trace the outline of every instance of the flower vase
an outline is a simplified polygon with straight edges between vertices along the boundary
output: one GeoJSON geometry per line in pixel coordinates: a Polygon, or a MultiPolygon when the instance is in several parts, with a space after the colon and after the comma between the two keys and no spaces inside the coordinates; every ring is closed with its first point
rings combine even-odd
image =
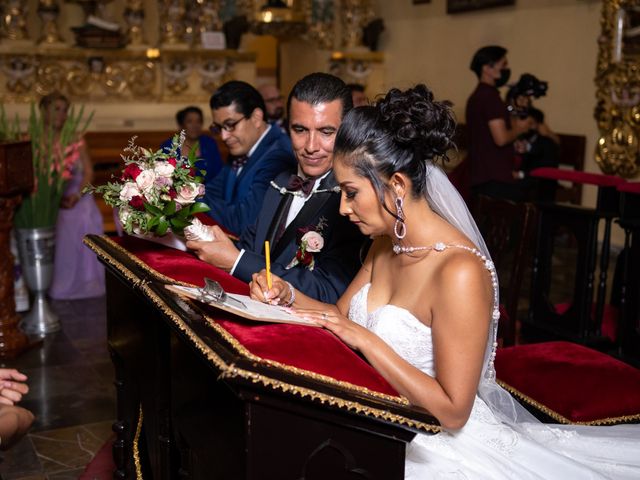
{"type": "Polygon", "coordinates": [[[18,246],[24,278],[29,289],[34,296],[31,310],[23,317],[20,327],[26,334],[42,336],[58,331],[61,327],[57,315],[51,310],[46,297],[46,293],[52,281],[53,276],[55,245],[55,227],[45,227],[41,228],[22,228],[16,229],[18,246]]]}

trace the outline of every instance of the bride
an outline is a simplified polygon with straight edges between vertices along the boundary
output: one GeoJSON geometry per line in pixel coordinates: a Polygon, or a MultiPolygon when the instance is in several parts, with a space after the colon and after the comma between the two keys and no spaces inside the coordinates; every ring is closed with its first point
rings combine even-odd
{"type": "Polygon", "coordinates": [[[436,102],[424,84],[406,91],[392,90],[376,106],[358,107],[346,115],[335,139],[333,170],[343,192],[339,211],[375,240],[361,269],[336,306],[324,304],[305,296],[276,276],[269,290],[264,271],[254,275],[250,294],[261,301],[289,305],[335,334],[351,347],[361,352],[398,392],[415,405],[425,409],[438,419],[444,430],[436,435],[418,434],[407,448],[405,475],[407,479],[440,478],[558,478],[640,478],[640,429],[635,426],[595,427],[548,425],[540,423],[495,383],[494,363],[498,314],[497,275],[481,236],[462,199],[435,162],[451,148],[455,124],[448,102],[436,102]]]}

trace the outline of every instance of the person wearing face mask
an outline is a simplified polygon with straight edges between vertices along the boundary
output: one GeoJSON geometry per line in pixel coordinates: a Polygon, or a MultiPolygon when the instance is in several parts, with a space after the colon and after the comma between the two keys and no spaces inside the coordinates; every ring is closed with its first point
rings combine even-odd
{"type": "Polygon", "coordinates": [[[499,46],[486,46],[481,48],[474,54],[470,68],[478,77],[478,85],[467,101],[466,110],[466,119],[469,137],[470,186],[474,195],[482,194],[515,200],[521,200],[522,192],[514,182],[514,155],[513,142],[530,129],[531,120],[511,116],[497,89],[508,82],[510,74],[506,55],[507,50],[499,46]]]}

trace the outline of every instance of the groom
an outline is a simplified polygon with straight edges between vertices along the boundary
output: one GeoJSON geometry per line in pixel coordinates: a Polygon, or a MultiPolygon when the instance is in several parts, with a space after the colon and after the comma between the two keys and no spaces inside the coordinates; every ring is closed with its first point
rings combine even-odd
{"type": "Polygon", "coordinates": [[[313,73],[298,81],[290,94],[287,105],[292,146],[298,163],[297,171],[285,171],[276,177],[267,191],[256,223],[245,231],[236,246],[218,227],[213,227],[216,240],[211,242],[188,242],[187,246],[201,259],[229,272],[242,281],[249,282],[252,274],[265,268],[264,241],[268,240],[271,246],[272,272],[290,283],[301,292],[326,303],[335,303],[360,268],[365,240],[356,227],[339,214],[340,192],[333,175],[333,147],[336,133],[344,115],[352,106],[350,91],[340,79],[329,74],[313,73]]]}

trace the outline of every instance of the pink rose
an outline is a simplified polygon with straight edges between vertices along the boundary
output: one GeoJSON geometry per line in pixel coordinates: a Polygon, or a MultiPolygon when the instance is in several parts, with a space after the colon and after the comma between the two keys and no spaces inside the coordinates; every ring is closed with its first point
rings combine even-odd
{"type": "Polygon", "coordinates": [[[320,252],[324,245],[324,240],[322,236],[318,232],[314,231],[309,231],[302,236],[301,241],[305,243],[307,252],[320,252]]]}
{"type": "Polygon", "coordinates": [[[137,177],[135,181],[141,191],[145,192],[152,188],[154,184],[156,176],[153,170],[147,169],[141,171],[137,177]]]}
{"type": "Polygon", "coordinates": [[[198,184],[192,183],[187,183],[181,187],[177,192],[176,202],[180,204],[189,204],[194,202],[200,191],[198,184]]]}
{"type": "Polygon", "coordinates": [[[123,186],[120,192],[120,200],[125,201],[123,202],[128,202],[132,197],[140,195],[140,191],[136,183],[130,182],[126,182],[123,186]]]}

